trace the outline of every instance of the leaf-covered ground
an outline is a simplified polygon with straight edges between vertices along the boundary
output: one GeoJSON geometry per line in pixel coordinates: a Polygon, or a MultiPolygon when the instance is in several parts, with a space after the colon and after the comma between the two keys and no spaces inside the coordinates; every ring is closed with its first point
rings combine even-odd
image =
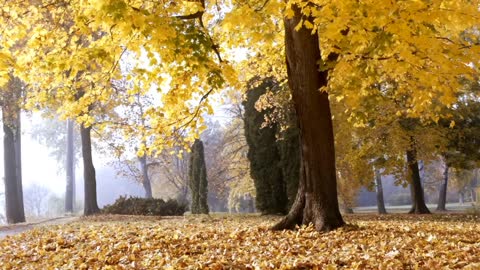
{"type": "Polygon", "coordinates": [[[350,215],[345,217],[349,225],[341,229],[327,233],[318,233],[308,226],[294,231],[273,232],[267,229],[279,218],[273,217],[243,216],[211,216],[172,218],[150,218],[126,216],[102,216],[87,218],[70,224],[37,228],[27,232],[0,240],[0,269],[7,269],[285,269],[448,269],[452,268],[469,269],[480,269],[480,217],[461,215],[433,215],[429,216],[395,215],[380,216],[372,215],[350,215]]]}

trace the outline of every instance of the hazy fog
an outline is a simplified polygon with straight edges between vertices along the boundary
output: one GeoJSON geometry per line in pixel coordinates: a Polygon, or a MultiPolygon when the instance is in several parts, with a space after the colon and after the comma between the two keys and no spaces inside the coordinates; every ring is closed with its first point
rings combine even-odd
{"type": "MultiPolygon", "coordinates": [[[[65,191],[65,171],[58,170],[59,165],[55,159],[49,155],[51,150],[47,147],[42,145],[31,137],[31,126],[43,120],[40,115],[36,115],[30,116],[22,115],[22,160],[23,188],[24,192],[30,187],[37,185],[48,190],[48,197],[56,196],[59,200],[63,198],[65,191]]],[[[117,176],[115,171],[107,164],[110,160],[95,151],[93,157],[97,175],[97,181],[98,203],[100,207],[113,202],[118,196],[127,194],[130,195],[143,196],[143,191],[141,186],[129,180],[123,179],[117,176]]],[[[79,162],[76,171],[76,196],[77,200],[82,200],[83,196],[83,179],[81,162],[79,162]]],[[[4,143],[0,143],[0,174],[3,180],[4,174],[4,167],[3,144],[4,143]]],[[[0,195],[0,214],[4,215],[5,210],[4,199],[4,195],[0,195]]],[[[0,193],[4,193],[4,182],[0,183],[0,193]]],[[[3,142],[3,132],[0,132],[0,140],[3,142]]],[[[45,198],[45,202],[50,198],[45,198]]]]}

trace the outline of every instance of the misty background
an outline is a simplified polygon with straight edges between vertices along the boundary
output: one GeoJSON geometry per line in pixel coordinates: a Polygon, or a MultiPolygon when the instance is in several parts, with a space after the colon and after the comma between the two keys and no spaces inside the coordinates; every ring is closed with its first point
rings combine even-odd
{"type": "MultiPolygon", "coordinates": [[[[46,120],[38,113],[27,115],[22,113],[22,164],[24,200],[26,214],[30,217],[35,216],[54,216],[63,215],[65,199],[66,179],[65,171],[63,168],[51,154],[53,149],[43,145],[32,137],[33,127],[46,120]]],[[[110,163],[115,160],[106,156],[94,148],[93,158],[97,176],[97,183],[98,201],[99,207],[113,203],[115,199],[122,195],[133,196],[143,196],[143,190],[140,184],[128,178],[117,175],[116,170],[112,167],[110,163]]],[[[75,194],[76,202],[76,209],[80,211],[82,207],[83,191],[83,169],[81,160],[77,160],[77,165],[75,171],[76,190],[75,194]]],[[[2,153],[0,160],[0,173],[2,181],[0,187],[0,216],[5,216],[5,208],[4,185],[3,181],[4,177],[4,157],[2,153]]],[[[3,132],[0,132],[0,140],[3,142],[3,132]]],[[[3,143],[0,144],[0,152],[3,153],[3,143]]],[[[5,223],[5,220],[0,219],[0,223],[5,223]]]]}
{"type": "MultiPolygon", "coordinates": [[[[25,211],[29,222],[39,218],[63,216],[64,214],[66,179],[64,164],[60,164],[52,153],[56,147],[47,147],[32,137],[36,126],[40,125],[46,121],[39,113],[22,115],[22,155],[23,187],[25,211]]],[[[145,192],[141,184],[133,179],[120,173],[114,163],[119,159],[107,154],[101,149],[97,149],[95,142],[98,138],[93,137],[93,157],[97,178],[97,190],[98,204],[100,208],[108,204],[112,204],[119,196],[134,196],[143,197],[145,192]]],[[[401,185],[396,185],[394,176],[382,176],[386,206],[410,205],[410,189],[401,185]]],[[[75,173],[75,214],[81,214],[83,207],[84,187],[82,162],[78,158],[75,173]]],[[[356,199],[355,206],[360,207],[376,206],[376,194],[373,186],[371,187],[362,187],[356,199]]],[[[222,199],[218,197],[218,193],[212,192],[208,194],[217,198],[208,198],[213,211],[228,211],[222,199]]],[[[211,137],[216,137],[213,125],[219,125],[229,119],[222,112],[209,117],[211,137]]],[[[433,186],[425,185],[425,198],[427,203],[436,203],[438,195],[435,183],[433,186]]],[[[5,207],[4,184],[0,183],[0,224],[5,224],[5,207]]],[[[447,202],[460,202],[459,189],[453,187],[448,189],[447,202]]],[[[169,187],[165,183],[157,182],[155,194],[168,194],[169,187]]],[[[1,154],[0,161],[0,174],[3,182],[4,170],[4,158],[1,154]]],[[[57,132],[65,132],[66,122],[61,122],[57,132]]],[[[225,187],[226,179],[218,179],[225,187]]],[[[3,143],[0,143],[0,150],[3,154],[3,143]]],[[[3,140],[3,132],[0,132],[0,140],[3,140]]],[[[215,160],[215,158],[207,155],[207,159],[215,160]]],[[[422,170],[422,181],[425,174],[422,170]]],[[[166,177],[160,174],[159,178],[166,177]]],[[[81,146],[77,145],[79,152],[81,146]]],[[[75,136],[80,136],[77,132],[75,136]]]]}

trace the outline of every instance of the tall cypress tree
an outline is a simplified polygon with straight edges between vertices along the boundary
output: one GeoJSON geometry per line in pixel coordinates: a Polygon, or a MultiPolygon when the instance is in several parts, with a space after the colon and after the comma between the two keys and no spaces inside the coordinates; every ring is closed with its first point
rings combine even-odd
{"type": "MultiPolygon", "coordinates": [[[[243,104],[245,110],[245,114],[244,118],[246,139],[249,146],[248,157],[250,164],[250,172],[254,182],[257,194],[256,201],[256,207],[264,214],[273,214],[286,213],[289,207],[293,202],[295,198],[297,190],[300,164],[299,139],[297,129],[293,128],[288,129],[283,135],[283,139],[278,141],[276,136],[279,129],[278,124],[273,124],[266,127],[262,127],[266,115],[270,114],[272,110],[264,110],[260,112],[256,110],[255,104],[259,97],[270,90],[275,91],[278,85],[274,80],[269,78],[261,81],[257,87],[256,83],[259,81],[255,79],[250,82],[246,100],[243,104]]],[[[294,113],[288,117],[294,119],[294,113]]]]}
{"type": "Polygon", "coordinates": [[[209,214],[208,201],[208,183],[206,171],[206,167],[204,153],[204,148],[202,140],[195,140],[191,150],[189,173],[189,184],[192,196],[191,209],[191,214],[209,214]]]}

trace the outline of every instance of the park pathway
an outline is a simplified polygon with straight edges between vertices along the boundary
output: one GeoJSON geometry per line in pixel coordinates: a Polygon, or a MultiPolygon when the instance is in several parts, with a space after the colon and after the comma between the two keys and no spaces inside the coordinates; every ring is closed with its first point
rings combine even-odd
{"type": "Polygon", "coordinates": [[[39,221],[30,223],[24,223],[16,224],[12,225],[0,226],[0,240],[6,237],[6,236],[18,234],[32,229],[36,227],[56,225],[67,224],[76,221],[80,217],[74,216],[64,216],[62,217],[58,217],[39,221]]]}

